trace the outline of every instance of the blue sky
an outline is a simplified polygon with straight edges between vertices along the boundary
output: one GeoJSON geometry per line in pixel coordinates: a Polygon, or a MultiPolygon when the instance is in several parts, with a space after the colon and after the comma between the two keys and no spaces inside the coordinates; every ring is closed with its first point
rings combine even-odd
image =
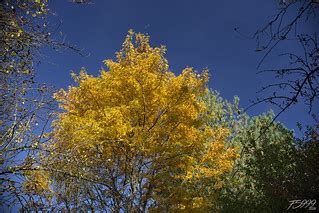
{"type": "MultiPolygon", "coordinates": [[[[241,108],[247,107],[256,96],[256,92],[264,84],[271,83],[273,76],[257,75],[256,68],[263,54],[255,52],[256,42],[234,32],[234,28],[238,28],[244,35],[251,35],[268,20],[269,16],[274,14],[278,8],[278,0],[252,0],[240,1],[232,0],[224,1],[200,0],[196,1],[186,0],[163,0],[159,1],[151,0],[94,0],[95,4],[81,5],[62,0],[59,1],[50,1],[50,9],[56,14],[51,21],[53,25],[59,20],[63,21],[60,29],[67,40],[81,49],[83,48],[85,53],[90,53],[89,57],[82,57],[69,51],[65,51],[61,53],[46,49],[44,53],[48,57],[39,65],[38,72],[40,81],[49,83],[57,88],[64,88],[73,83],[70,74],[71,70],[78,72],[81,67],[85,67],[89,74],[97,75],[103,66],[102,61],[108,58],[115,58],[115,52],[119,50],[128,30],[132,29],[136,32],[140,32],[150,34],[152,46],[166,45],[168,50],[166,55],[172,71],[178,73],[188,65],[198,70],[206,68],[210,70],[211,77],[209,87],[220,92],[222,97],[230,100],[236,95],[240,97],[241,108]]],[[[278,118],[289,128],[294,128],[297,121],[310,124],[312,120],[304,105],[299,104],[278,118]]],[[[276,65],[284,65],[288,62],[278,56],[279,50],[265,60],[262,68],[272,68],[276,65]]],[[[270,110],[272,106],[261,104],[247,112],[252,116],[270,110]]],[[[289,43],[280,47],[284,49],[297,50],[298,46],[289,43]]],[[[314,26],[310,25],[302,27],[307,30],[314,26]]]]}

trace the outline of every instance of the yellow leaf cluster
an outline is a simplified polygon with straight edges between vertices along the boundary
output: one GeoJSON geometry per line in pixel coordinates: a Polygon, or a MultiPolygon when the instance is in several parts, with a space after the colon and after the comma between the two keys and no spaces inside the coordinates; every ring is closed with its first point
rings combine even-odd
{"type": "Polygon", "coordinates": [[[32,194],[44,196],[48,196],[50,197],[51,190],[50,181],[50,175],[44,171],[40,170],[28,170],[30,171],[25,171],[24,174],[26,178],[26,180],[23,184],[23,187],[24,191],[30,194],[32,194]]]}
{"type": "Polygon", "coordinates": [[[236,150],[224,147],[224,143],[230,132],[224,128],[213,128],[206,125],[203,119],[207,113],[206,105],[198,98],[207,93],[208,71],[197,72],[192,68],[185,68],[180,75],[176,76],[169,68],[168,63],[164,56],[166,50],[164,46],[152,48],[149,43],[149,36],[129,31],[121,50],[116,54],[117,60],[104,60],[107,70],[102,70],[98,77],[91,76],[82,69],[78,75],[72,74],[78,86],[69,87],[67,91],[62,90],[54,95],[63,110],[54,124],[54,134],[55,142],[53,146],[56,153],[55,157],[58,167],[83,176],[98,179],[100,175],[85,172],[98,166],[102,166],[108,171],[112,171],[112,178],[104,174],[104,181],[111,185],[115,178],[128,180],[121,186],[117,185],[115,190],[121,191],[127,190],[122,196],[128,196],[127,187],[131,187],[130,192],[133,198],[138,191],[142,193],[141,202],[151,198],[157,200],[159,206],[172,203],[175,209],[184,208],[197,208],[201,206],[207,206],[208,199],[202,197],[208,195],[201,192],[203,187],[209,188],[213,191],[222,187],[220,176],[230,170],[237,155],[236,150]],[[70,156],[62,160],[59,153],[70,156]],[[78,167],[70,166],[73,162],[78,167]],[[136,186],[140,183],[145,186],[136,186]]]}

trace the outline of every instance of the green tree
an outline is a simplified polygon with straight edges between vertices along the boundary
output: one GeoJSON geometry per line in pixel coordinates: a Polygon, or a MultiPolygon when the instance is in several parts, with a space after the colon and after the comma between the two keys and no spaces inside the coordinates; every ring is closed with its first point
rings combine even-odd
{"type": "Polygon", "coordinates": [[[316,163],[319,156],[318,135],[318,127],[314,128],[309,128],[305,134],[305,138],[298,139],[294,137],[293,131],[289,130],[282,124],[278,122],[273,122],[274,113],[266,113],[258,116],[250,117],[244,113],[240,113],[239,102],[238,98],[234,99],[233,103],[227,101],[221,98],[217,92],[210,91],[204,98],[207,106],[210,111],[207,122],[212,126],[219,126],[228,127],[231,132],[226,144],[233,147],[238,147],[240,156],[236,161],[232,171],[224,175],[225,187],[220,191],[219,198],[218,209],[226,212],[280,212],[288,208],[290,200],[299,199],[313,199],[318,197],[318,164],[316,163]]]}

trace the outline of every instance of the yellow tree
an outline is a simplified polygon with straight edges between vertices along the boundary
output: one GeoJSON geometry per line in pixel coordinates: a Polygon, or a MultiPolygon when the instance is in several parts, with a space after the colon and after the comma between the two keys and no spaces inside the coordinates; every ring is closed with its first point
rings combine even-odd
{"type": "Polygon", "coordinates": [[[59,200],[69,207],[103,209],[114,211],[126,210],[130,212],[193,210],[201,211],[213,207],[217,192],[223,186],[222,175],[230,170],[237,155],[236,149],[224,147],[224,142],[228,136],[229,130],[225,128],[213,128],[205,124],[205,118],[208,113],[201,97],[207,93],[208,71],[198,72],[188,67],[177,76],[169,70],[168,63],[164,57],[165,47],[152,48],[149,44],[149,37],[129,31],[122,48],[116,55],[118,60],[104,60],[108,70],[102,70],[98,77],[89,76],[83,69],[79,75],[72,75],[79,86],[69,87],[68,91],[61,90],[55,97],[63,110],[54,123],[53,142],[51,148],[51,152],[44,164],[53,172],[51,178],[59,200]]]}

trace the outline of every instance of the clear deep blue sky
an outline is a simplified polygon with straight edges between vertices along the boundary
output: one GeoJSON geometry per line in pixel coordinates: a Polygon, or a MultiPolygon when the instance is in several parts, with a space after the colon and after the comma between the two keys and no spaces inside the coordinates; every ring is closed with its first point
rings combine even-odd
{"type": "MultiPolygon", "coordinates": [[[[262,57],[262,53],[255,53],[256,41],[245,38],[234,31],[235,26],[244,34],[249,35],[268,20],[269,16],[274,14],[278,7],[278,0],[247,0],[243,1],[233,0],[223,1],[199,0],[95,0],[93,5],[79,5],[63,0],[50,1],[50,9],[57,14],[52,21],[52,25],[61,19],[62,24],[59,30],[63,32],[67,40],[79,48],[85,49],[84,53],[90,53],[90,57],[83,57],[68,51],[60,53],[48,50],[44,51],[48,58],[39,65],[38,71],[40,81],[49,83],[57,88],[65,88],[73,82],[70,76],[70,70],[78,72],[81,67],[85,67],[90,74],[98,75],[100,69],[103,65],[102,60],[115,57],[114,53],[119,50],[128,30],[132,29],[136,32],[140,32],[150,34],[152,46],[164,45],[168,48],[167,55],[171,70],[178,74],[187,65],[199,70],[207,67],[210,71],[211,76],[209,87],[220,92],[222,97],[230,100],[236,95],[240,97],[240,107],[246,107],[251,103],[250,99],[256,98],[256,91],[264,84],[271,83],[272,76],[256,75],[258,63],[262,57]]],[[[311,123],[312,119],[307,113],[306,107],[300,104],[288,111],[278,119],[289,128],[294,128],[297,121],[304,123],[311,123]]],[[[264,64],[263,68],[272,68],[287,63],[275,53],[264,64]]],[[[261,104],[247,112],[252,116],[270,110],[272,106],[261,104]]],[[[293,50],[298,47],[291,46],[285,47],[293,50]]]]}

